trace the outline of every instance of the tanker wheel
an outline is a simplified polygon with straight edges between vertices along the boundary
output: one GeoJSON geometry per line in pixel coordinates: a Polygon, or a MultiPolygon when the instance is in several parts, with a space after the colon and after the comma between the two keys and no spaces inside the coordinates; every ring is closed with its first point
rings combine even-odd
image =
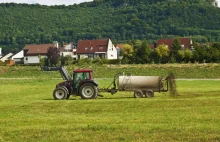
{"type": "Polygon", "coordinates": [[[149,98],[154,97],[154,92],[151,90],[147,90],[146,92],[146,96],[149,98]]]}
{"type": "Polygon", "coordinates": [[[53,95],[54,99],[58,100],[62,100],[67,99],[67,92],[63,87],[59,87],[57,88],[53,91],[53,95]]]}
{"type": "Polygon", "coordinates": [[[96,99],[97,95],[97,88],[94,84],[90,83],[87,83],[83,84],[80,88],[79,93],[82,99],[96,99]]]}
{"type": "Polygon", "coordinates": [[[134,98],[143,98],[143,92],[141,90],[138,90],[134,91],[134,98]]]}

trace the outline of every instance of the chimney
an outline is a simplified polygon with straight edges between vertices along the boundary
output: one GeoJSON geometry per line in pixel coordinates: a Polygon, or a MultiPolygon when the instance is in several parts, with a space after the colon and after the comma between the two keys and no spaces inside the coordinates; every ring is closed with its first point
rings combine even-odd
{"type": "Polygon", "coordinates": [[[58,42],[56,41],[53,42],[54,46],[54,47],[59,48],[58,42]]]}

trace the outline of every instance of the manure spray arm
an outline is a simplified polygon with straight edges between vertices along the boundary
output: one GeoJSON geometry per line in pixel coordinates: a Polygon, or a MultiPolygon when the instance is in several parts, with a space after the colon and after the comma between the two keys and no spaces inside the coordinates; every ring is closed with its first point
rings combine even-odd
{"type": "Polygon", "coordinates": [[[174,74],[172,72],[163,80],[166,80],[170,89],[168,90],[170,90],[170,94],[171,96],[175,96],[179,95],[176,89],[176,85],[175,78],[174,74]]]}
{"type": "Polygon", "coordinates": [[[114,77],[114,78],[113,82],[109,85],[107,89],[109,89],[112,85],[113,83],[113,89],[116,89],[116,81],[118,78],[118,76],[123,74],[125,73],[119,72],[121,73],[117,73],[114,77]]]}
{"type": "Polygon", "coordinates": [[[114,79],[112,83],[106,88],[101,88],[100,87],[99,92],[107,92],[112,94],[112,95],[116,93],[117,93],[118,89],[117,88],[116,81],[118,78],[118,76],[124,74],[120,72],[121,73],[117,73],[114,77],[114,79]],[[113,86],[111,89],[112,84],[113,86]]]}

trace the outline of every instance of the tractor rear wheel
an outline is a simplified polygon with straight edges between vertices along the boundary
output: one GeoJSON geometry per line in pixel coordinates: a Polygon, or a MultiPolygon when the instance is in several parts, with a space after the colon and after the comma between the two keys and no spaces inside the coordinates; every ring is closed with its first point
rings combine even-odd
{"type": "Polygon", "coordinates": [[[134,91],[134,98],[143,98],[143,92],[141,90],[138,90],[134,91]]]}
{"type": "Polygon", "coordinates": [[[97,88],[94,84],[90,83],[87,83],[83,84],[80,88],[79,93],[82,99],[96,99],[97,97],[98,91],[97,93],[97,88]]]}
{"type": "Polygon", "coordinates": [[[53,95],[54,99],[58,100],[62,100],[67,99],[67,92],[63,87],[59,87],[55,89],[54,88],[53,95]]]}

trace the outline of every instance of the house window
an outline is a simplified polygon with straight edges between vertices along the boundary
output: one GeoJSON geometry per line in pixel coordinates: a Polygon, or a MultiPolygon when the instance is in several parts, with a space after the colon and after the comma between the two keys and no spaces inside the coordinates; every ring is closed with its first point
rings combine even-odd
{"type": "Polygon", "coordinates": [[[99,50],[103,50],[103,47],[99,47],[99,50]]]}
{"type": "Polygon", "coordinates": [[[76,52],[73,52],[74,55],[76,55],[76,52]]]}
{"type": "Polygon", "coordinates": [[[89,50],[87,49],[89,48],[85,47],[85,51],[89,50]]]}
{"type": "Polygon", "coordinates": [[[27,56],[26,59],[27,60],[28,60],[27,56]]]}
{"type": "Polygon", "coordinates": [[[93,50],[93,47],[89,48],[92,50],[93,50]]]}
{"type": "Polygon", "coordinates": [[[88,59],[89,57],[91,59],[95,57],[92,55],[88,55],[88,59]]]}
{"type": "Polygon", "coordinates": [[[111,57],[115,57],[112,55],[111,53],[111,57]]]}
{"type": "Polygon", "coordinates": [[[182,49],[184,49],[184,45],[180,45],[182,46],[182,49]]]}

